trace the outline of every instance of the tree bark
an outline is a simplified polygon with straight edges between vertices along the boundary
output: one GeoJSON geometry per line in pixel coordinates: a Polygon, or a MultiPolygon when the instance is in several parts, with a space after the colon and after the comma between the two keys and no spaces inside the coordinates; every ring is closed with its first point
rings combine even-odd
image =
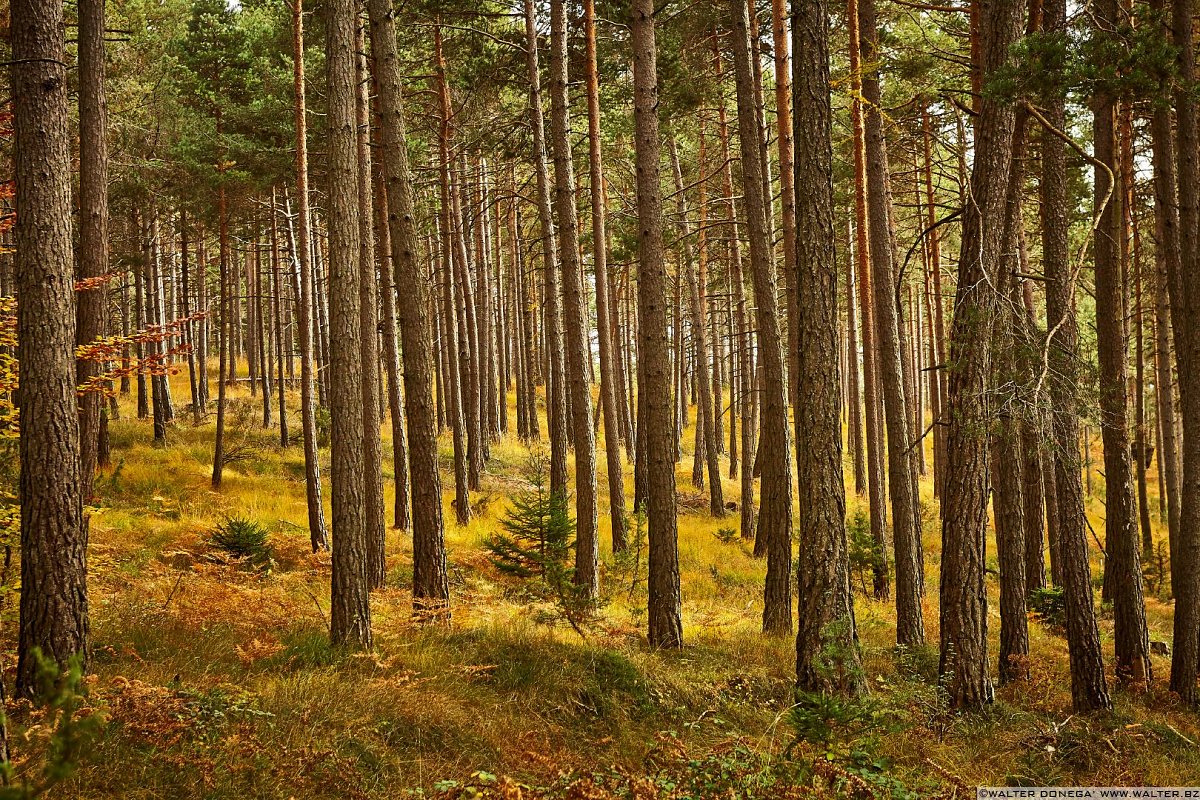
{"type": "Polygon", "coordinates": [[[1200,319],[1200,198],[1197,186],[1200,181],[1200,143],[1196,103],[1190,89],[1196,78],[1192,0],[1173,0],[1172,24],[1178,55],[1179,82],[1175,97],[1180,259],[1177,273],[1171,274],[1172,263],[1167,262],[1174,340],[1179,378],[1183,438],[1181,458],[1182,471],[1180,517],[1177,554],[1172,552],[1172,584],[1176,598],[1175,609],[1171,688],[1187,703],[1195,702],[1197,670],[1200,665],[1200,331],[1195,320],[1200,319]]]}
{"type": "Polygon", "coordinates": [[[905,347],[898,304],[897,280],[893,263],[894,246],[887,148],[882,125],[882,96],[878,67],[880,57],[874,0],[860,0],[860,43],[863,62],[869,66],[862,79],[869,230],[870,263],[874,329],[878,372],[883,392],[883,408],[888,456],[887,475],[891,503],[895,568],[898,645],[911,646],[922,644],[925,638],[921,606],[924,584],[921,526],[913,467],[911,425],[902,352],[905,347]]]}
{"type": "Polygon", "coordinates": [[[332,0],[326,7],[326,70],[328,98],[327,137],[330,327],[331,492],[332,496],[333,548],[331,599],[331,640],[336,645],[370,650],[372,642],[369,596],[370,580],[363,445],[364,430],[360,274],[359,170],[357,136],[356,12],[353,0],[332,0]]]}
{"type": "Polygon", "coordinates": [[[574,172],[570,139],[568,80],[567,27],[565,0],[551,0],[550,94],[551,98],[551,133],[554,173],[554,193],[563,295],[562,321],[565,334],[566,377],[569,382],[575,458],[576,528],[574,581],[591,597],[599,594],[599,546],[597,529],[595,441],[588,361],[590,341],[582,280],[574,172]]]}
{"type": "Polygon", "coordinates": [[[364,517],[367,548],[367,573],[370,589],[383,587],[386,579],[386,515],[384,504],[382,469],[382,443],[379,427],[382,416],[382,398],[380,389],[379,300],[373,210],[371,135],[370,92],[371,84],[366,55],[366,39],[364,26],[359,24],[356,12],[356,149],[359,167],[357,175],[359,218],[359,301],[361,336],[360,348],[362,368],[362,410],[363,418],[362,441],[364,468],[364,517]]]}
{"type": "Polygon", "coordinates": [[[849,579],[841,441],[837,275],[833,213],[832,119],[829,43],[829,10],[823,0],[798,3],[792,25],[794,122],[796,208],[797,222],[796,371],[797,401],[794,406],[799,494],[797,519],[799,548],[798,579],[797,685],[801,690],[856,693],[864,689],[849,579]],[[835,654],[836,662],[828,664],[829,654],[835,654]]]}
{"type": "Polygon", "coordinates": [[[304,69],[303,0],[292,0],[292,42],[294,105],[294,125],[296,132],[297,219],[294,238],[290,212],[287,216],[289,240],[294,270],[298,276],[296,315],[299,331],[301,370],[301,423],[304,447],[307,511],[311,545],[314,552],[329,547],[321,494],[320,469],[317,440],[314,335],[312,310],[314,306],[313,272],[311,261],[310,223],[308,178],[306,93],[304,69]]]}
{"type": "MultiPolygon", "coordinates": [[[[697,354],[696,375],[698,387],[698,438],[708,472],[710,515],[714,517],[724,517],[724,505],[717,440],[714,421],[711,378],[708,366],[708,342],[700,284],[696,274],[694,252],[691,245],[692,231],[687,219],[688,211],[677,145],[672,137],[670,143],[680,234],[684,257],[681,266],[688,293],[691,328],[697,354]]],[[[705,176],[701,175],[697,183],[703,184],[705,176]]]]}
{"type": "Polygon", "coordinates": [[[369,0],[372,45],[379,93],[380,156],[387,185],[387,218],[396,286],[405,287],[398,295],[398,318],[404,358],[403,376],[409,463],[412,490],[413,600],[415,612],[447,612],[449,597],[437,443],[436,414],[433,397],[433,368],[431,308],[431,288],[427,270],[417,259],[418,243],[403,111],[402,76],[400,68],[393,7],[389,0],[369,0]]]}
{"type": "MultiPolygon", "coordinates": [[[[1048,384],[1053,417],[1053,436],[1055,448],[1055,483],[1060,526],[1058,557],[1066,609],[1073,706],[1079,711],[1110,707],[1093,604],[1083,492],[1080,476],[1080,429],[1076,380],[1079,355],[1077,322],[1075,312],[1075,275],[1068,251],[1067,165],[1065,144],[1054,135],[1047,135],[1042,141],[1042,231],[1048,327],[1050,331],[1048,360],[1049,372],[1057,377],[1048,384]]],[[[1047,0],[1044,7],[1046,33],[1059,38],[1067,33],[1065,0],[1047,0]]],[[[1046,120],[1060,131],[1065,128],[1065,98],[1052,92],[1045,100],[1046,120]]]]}
{"type": "MultiPolygon", "coordinates": [[[[1149,645],[1145,614],[1129,436],[1127,344],[1125,333],[1125,277],[1121,258],[1123,193],[1119,183],[1120,171],[1116,97],[1102,90],[1094,99],[1094,146],[1097,163],[1094,172],[1095,204],[1102,207],[1094,244],[1097,349],[1099,365],[1099,404],[1105,475],[1105,506],[1106,576],[1112,592],[1117,680],[1140,685],[1150,679],[1149,645]]],[[[1097,0],[1092,21],[1100,38],[1109,38],[1117,21],[1117,0],[1097,0]]]]}
{"type": "MultiPolygon", "coordinates": [[[[109,268],[109,244],[107,109],[105,86],[104,26],[105,22],[104,0],[81,0],[78,6],[79,16],[78,68],[79,74],[79,235],[78,278],[85,281],[106,276],[109,268]]],[[[97,463],[103,396],[99,391],[89,390],[79,395],[80,491],[84,499],[91,499],[97,463]]],[[[88,345],[105,334],[107,282],[80,290],[77,296],[77,345],[88,345]]],[[[76,362],[76,386],[84,386],[101,373],[102,364],[94,358],[83,358],[76,362]]]]}
{"type": "Polygon", "coordinates": [[[619,419],[618,398],[620,387],[617,377],[611,319],[616,309],[610,309],[610,294],[607,258],[608,249],[601,140],[601,118],[596,41],[595,0],[583,0],[586,47],[586,84],[587,88],[589,163],[593,264],[596,286],[597,331],[601,377],[600,396],[604,426],[612,547],[614,552],[624,551],[626,544],[626,516],[623,469],[620,453],[620,444],[623,437],[619,419]]]}
{"type": "MultiPolygon", "coordinates": [[[[951,337],[947,445],[947,479],[943,488],[941,598],[941,672],[952,705],[963,708],[979,708],[994,698],[988,670],[986,594],[984,584],[984,550],[988,519],[988,432],[994,412],[989,406],[988,395],[992,357],[991,342],[998,298],[995,293],[1003,244],[1003,230],[1016,110],[995,98],[984,98],[977,124],[975,159],[970,182],[972,200],[964,209],[958,287],[951,337]]],[[[988,74],[1004,65],[1021,28],[1022,4],[1011,0],[1001,0],[989,6],[983,16],[984,40],[981,67],[988,74]]]]}
{"type": "Polygon", "coordinates": [[[737,93],[739,135],[752,276],[754,281],[759,348],[763,372],[762,398],[761,501],[757,535],[766,542],[767,574],[764,595],[763,627],[766,632],[791,632],[791,586],[792,483],[786,388],[780,320],[777,304],[777,275],[769,238],[767,221],[768,207],[761,161],[762,132],[754,99],[754,83],[749,12],[745,0],[731,0],[732,33],[737,93]]]}
{"type": "Polygon", "coordinates": [[[533,149],[533,162],[536,176],[537,204],[542,230],[543,273],[545,293],[543,311],[547,356],[549,364],[546,403],[551,448],[550,492],[566,495],[568,478],[567,465],[567,395],[565,382],[562,325],[559,306],[557,235],[554,225],[538,57],[538,39],[536,27],[536,10],[533,0],[525,0],[525,13],[527,72],[530,83],[529,96],[529,110],[533,149]]]}
{"type": "Polygon", "coordinates": [[[649,553],[648,606],[648,638],[652,647],[673,648],[682,647],[682,630],[675,487],[674,450],[671,427],[671,386],[667,322],[666,273],[663,240],[656,50],[653,0],[633,0],[631,27],[634,99],[637,207],[639,236],[638,285],[639,396],[637,405],[644,415],[637,437],[645,443],[647,471],[647,506],[649,553]]]}
{"type": "Polygon", "coordinates": [[[35,648],[64,668],[76,656],[85,675],[89,649],[89,630],[86,557],[88,530],[82,509],[79,427],[75,389],[75,319],[71,222],[71,164],[62,3],[16,0],[11,4],[12,88],[16,209],[14,271],[18,310],[20,440],[21,590],[16,695],[29,697],[41,691],[35,648]]]}

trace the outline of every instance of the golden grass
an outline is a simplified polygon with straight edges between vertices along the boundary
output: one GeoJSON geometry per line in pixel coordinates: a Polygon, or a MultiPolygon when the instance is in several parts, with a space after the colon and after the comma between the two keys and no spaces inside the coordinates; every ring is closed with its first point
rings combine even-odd
{"type": "MultiPolygon", "coordinates": [[[[58,794],[76,797],[394,797],[483,769],[538,783],[564,770],[617,766],[645,772],[664,731],[673,731],[690,754],[716,752],[728,741],[744,741],[770,763],[794,738],[786,721],[795,645],[759,633],[764,566],[742,541],[721,542],[716,529],[737,526],[737,515],[680,514],[679,529],[686,647],[679,653],[651,651],[643,643],[644,591],[619,591],[586,641],[568,629],[543,626],[489,564],[480,544],[498,521],[528,459],[526,447],[511,436],[493,446],[475,517],[466,528],[453,525],[451,472],[442,473],[454,618],[447,627],[421,628],[410,619],[411,540],[399,530],[388,533],[388,587],[373,595],[376,653],[346,656],[327,646],[329,555],[308,552],[301,447],[280,448],[272,431],[246,431],[257,444],[253,457],[227,468],[220,492],[210,489],[212,419],[197,427],[181,413],[163,449],[152,446],[150,426],[123,401],[123,419],[112,424],[115,468],[102,475],[91,531],[94,696],[110,707],[110,730],[87,766],[58,794]],[[215,524],[230,514],[255,519],[271,531],[277,566],[265,576],[216,558],[206,538],[215,524]]],[[[1200,728],[1194,715],[1174,705],[1164,689],[1169,662],[1155,656],[1155,687],[1144,695],[1115,690],[1116,712],[1085,718],[1071,716],[1066,648],[1062,636],[1032,623],[1031,680],[999,689],[996,706],[980,716],[947,713],[927,677],[937,660],[933,648],[901,657],[895,653],[893,607],[859,595],[855,608],[873,703],[890,722],[871,745],[898,778],[918,786],[946,785],[947,774],[971,784],[1016,781],[1179,785],[1200,781],[1200,728]]],[[[928,575],[925,615],[928,640],[937,643],[938,529],[924,531],[928,575]]],[[[1150,599],[1152,638],[1170,640],[1170,605],[1150,599]]],[[[610,566],[603,449],[598,459],[603,560],[610,566]]],[[[690,489],[692,429],[677,473],[680,489],[690,489]]],[[[995,580],[990,576],[990,628],[996,653],[999,624],[995,580]]],[[[383,426],[387,509],[391,509],[390,426],[383,426]]],[[[740,501],[740,481],[723,480],[726,500],[740,501]]],[[[293,436],[298,432],[297,397],[289,397],[293,436]]],[[[188,385],[177,376],[173,391],[182,406],[188,385]]],[[[1111,653],[1111,623],[1101,615],[1106,651],[1111,653]]],[[[1101,529],[1102,506],[1092,501],[1093,525],[1101,529]]],[[[443,468],[449,468],[450,440],[442,437],[443,468]]],[[[929,482],[922,481],[922,498],[933,504],[929,482]]],[[[250,400],[244,384],[232,396],[250,400]]],[[[802,743],[798,754],[820,755],[802,743]]],[[[624,476],[631,497],[631,466],[624,476]]]]}

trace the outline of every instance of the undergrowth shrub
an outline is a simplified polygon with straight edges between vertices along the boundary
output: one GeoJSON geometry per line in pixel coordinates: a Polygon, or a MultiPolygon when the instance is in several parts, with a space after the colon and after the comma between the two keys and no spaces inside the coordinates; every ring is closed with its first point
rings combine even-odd
{"type": "Polygon", "coordinates": [[[1030,608],[1044,624],[1056,629],[1065,629],[1066,618],[1065,599],[1062,587],[1049,586],[1033,590],[1030,594],[1029,601],[1030,608]]]}
{"type": "Polygon", "coordinates": [[[210,535],[210,543],[216,548],[255,567],[264,568],[269,565],[272,553],[268,531],[258,522],[240,517],[230,517],[215,528],[210,535]]]}
{"type": "Polygon", "coordinates": [[[546,610],[534,616],[541,623],[565,622],[581,635],[594,617],[598,603],[583,589],[575,584],[575,570],[570,562],[575,540],[575,522],[570,515],[566,493],[552,493],[546,488],[544,460],[535,453],[530,459],[529,468],[531,487],[513,495],[511,508],[499,522],[501,530],[487,537],[483,544],[493,565],[503,573],[519,580],[528,598],[542,604],[546,610]]]}
{"type": "Polygon", "coordinates": [[[848,559],[852,573],[856,575],[864,594],[868,594],[868,580],[873,579],[873,575],[877,568],[886,566],[886,555],[874,540],[870,528],[868,513],[860,506],[855,512],[848,522],[847,530],[849,542],[848,559]]]}
{"type": "Polygon", "coordinates": [[[7,722],[0,710],[0,730],[4,730],[4,760],[0,762],[0,800],[31,800],[47,793],[50,789],[73,775],[103,734],[106,719],[100,711],[87,708],[86,687],[78,658],[72,658],[65,671],[35,648],[32,654],[37,664],[38,690],[34,710],[40,719],[26,734],[48,732],[39,762],[26,763],[19,776],[8,758],[7,745],[7,722]]]}

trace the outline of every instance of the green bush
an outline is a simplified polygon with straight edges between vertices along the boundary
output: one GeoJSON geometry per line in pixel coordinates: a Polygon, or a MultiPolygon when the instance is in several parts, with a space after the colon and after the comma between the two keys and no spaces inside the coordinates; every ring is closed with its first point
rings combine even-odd
{"type": "Polygon", "coordinates": [[[257,522],[239,517],[230,517],[215,528],[210,537],[210,541],[213,546],[236,558],[241,559],[254,566],[264,567],[269,564],[272,555],[268,531],[257,522]]]}
{"type": "Polygon", "coordinates": [[[849,542],[848,558],[851,571],[857,575],[864,593],[867,593],[868,578],[873,581],[873,576],[877,568],[886,568],[886,557],[873,538],[867,513],[860,507],[848,521],[847,530],[849,542]]]}
{"type": "Polygon", "coordinates": [[[1029,602],[1030,608],[1044,624],[1060,629],[1065,627],[1066,620],[1065,599],[1062,587],[1049,586],[1044,588],[1036,589],[1030,593],[1029,602]]]}
{"type": "Polygon", "coordinates": [[[546,488],[539,461],[535,458],[531,465],[532,488],[518,493],[512,498],[512,507],[500,522],[501,531],[485,538],[484,545],[494,566],[502,572],[522,581],[523,589],[531,599],[548,605],[554,611],[540,621],[565,621],[582,636],[584,627],[594,615],[597,602],[574,583],[575,572],[571,558],[575,537],[575,522],[570,515],[566,494],[551,492],[546,488]]]}
{"type": "Polygon", "coordinates": [[[720,527],[714,533],[715,537],[724,544],[730,544],[738,541],[740,537],[737,530],[732,527],[720,527]]]}

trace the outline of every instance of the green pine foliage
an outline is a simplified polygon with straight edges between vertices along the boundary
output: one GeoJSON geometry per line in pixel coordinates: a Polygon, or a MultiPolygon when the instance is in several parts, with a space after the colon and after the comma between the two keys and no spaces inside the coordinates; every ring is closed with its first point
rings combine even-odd
{"type": "Polygon", "coordinates": [[[565,622],[583,637],[586,626],[594,619],[598,603],[574,583],[575,570],[571,562],[575,538],[575,522],[569,512],[568,499],[565,494],[549,492],[541,462],[535,455],[531,460],[531,487],[514,495],[508,512],[499,522],[501,530],[486,538],[484,546],[491,562],[500,572],[518,581],[522,592],[546,610],[538,614],[539,621],[548,623],[565,622]]]}

